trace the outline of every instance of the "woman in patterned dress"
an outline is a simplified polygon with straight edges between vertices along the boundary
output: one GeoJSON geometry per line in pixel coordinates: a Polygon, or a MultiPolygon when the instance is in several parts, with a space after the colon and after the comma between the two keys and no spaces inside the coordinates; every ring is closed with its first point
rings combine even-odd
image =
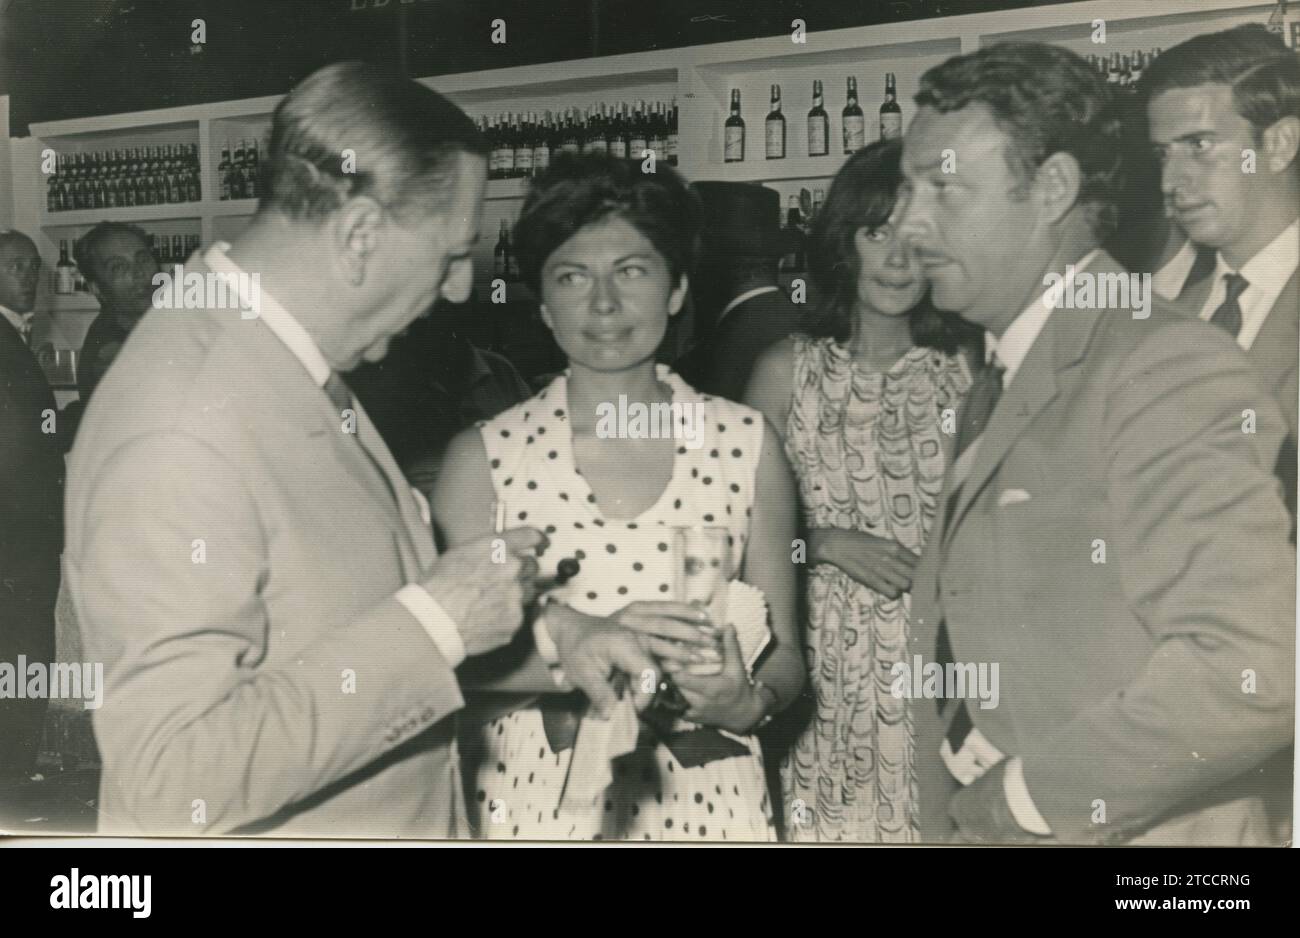
{"type": "MultiPolygon", "coordinates": [[[[469,801],[482,835],[495,838],[767,841],[775,837],[761,753],[752,731],[799,695],[805,674],[792,618],[796,591],[789,553],[797,518],[794,483],[776,437],[756,410],[699,394],[653,357],[684,296],[700,216],[695,198],[671,169],[645,175],[637,163],[592,155],[559,159],[532,185],[514,234],[522,271],[542,301],[542,316],[568,358],[570,368],[535,396],[454,439],[433,502],[441,531],[451,545],[489,533],[493,504],[504,504],[510,523],[543,527],[550,542],[539,558],[542,579],[555,575],[561,558],[577,557],[581,569],[545,608],[544,623],[565,667],[582,660],[580,643],[632,643],[670,674],[689,707],[679,723],[642,724],[637,749],[614,763],[614,780],[595,805],[560,804],[573,749],[567,748],[584,703],[541,660],[547,641],[526,628],[514,647],[467,664],[462,681],[494,696],[495,713],[462,735],[469,801]],[[751,679],[733,628],[701,629],[701,612],[672,600],[674,526],[719,526],[726,531],[732,569],[766,594],[774,641],[751,679]],[[610,412],[629,414],[638,405],[672,405],[687,420],[668,434],[609,419],[610,412]],[[679,733],[704,728],[702,749],[689,754],[679,733]],[[722,661],[716,677],[687,673],[685,665],[722,661]]],[[[620,658],[641,706],[650,700],[632,653],[620,658]]]]}
{"type": "Polygon", "coordinates": [[[890,694],[894,663],[906,660],[911,574],[930,528],[943,482],[946,432],[971,380],[968,364],[959,348],[978,333],[929,305],[920,266],[889,224],[900,180],[900,144],[881,141],[853,155],[838,173],[814,230],[809,269],[822,301],[806,332],[773,345],[757,363],[745,398],[779,428],[799,485],[807,534],[809,572],[805,645],[811,679],[808,722],[797,730],[781,767],[784,800],[790,808],[788,836],[795,841],[911,842],[918,838],[917,787],[908,702],[890,694]]]}

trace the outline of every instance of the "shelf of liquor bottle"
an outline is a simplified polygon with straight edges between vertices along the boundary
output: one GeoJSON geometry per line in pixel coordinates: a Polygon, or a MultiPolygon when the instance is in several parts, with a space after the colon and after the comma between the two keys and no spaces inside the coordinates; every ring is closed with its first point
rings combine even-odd
{"type": "Polygon", "coordinates": [[[40,216],[40,223],[43,228],[68,227],[89,227],[105,221],[130,222],[143,222],[165,220],[199,218],[210,208],[203,202],[182,202],[111,208],[88,209],[56,212],[43,211],[40,216]]]}
{"type": "Polygon", "coordinates": [[[1128,14],[1122,17],[1086,16],[1062,17],[1060,11],[1048,6],[1018,10],[1016,28],[986,32],[980,36],[980,45],[987,46],[1003,41],[1040,41],[1065,46],[1078,54],[1105,56],[1117,51],[1124,53],[1151,47],[1169,48],[1198,34],[1218,31],[1249,23],[1264,24],[1277,4],[1272,0],[1264,0],[1252,6],[1207,3],[1193,4],[1149,1],[1143,4],[1145,15],[1128,14]],[[1104,21],[1104,30],[1097,25],[1104,21]]]}
{"type": "Polygon", "coordinates": [[[205,207],[205,214],[217,217],[225,217],[251,215],[256,212],[259,202],[258,198],[248,198],[246,199],[233,199],[208,203],[205,207]]]}
{"type": "Polygon", "coordinates": [[[692,174],[692,181],[770,182],[774,181],[829,178],[834,176],[847,157],[846,155],[817,157],[791,157],[769,160],[759,157],[738,162],[723,162],[713,161],[699,165],[692,174]]]}
{"type": "Polygon", "coordinates": [[[93,295],[87,292],[75,292],[70,294],[51,293],[46,308],[51,313],[91,313],[100,311],[100,304],[93,295]]]}
{"type": "Polygon", "coordinates": [[[523,198],[527,193],[529,178],[510,178],[508,179],[492,179],[488,181],[485,198],[489,200],[498,200],[523,198]]]}

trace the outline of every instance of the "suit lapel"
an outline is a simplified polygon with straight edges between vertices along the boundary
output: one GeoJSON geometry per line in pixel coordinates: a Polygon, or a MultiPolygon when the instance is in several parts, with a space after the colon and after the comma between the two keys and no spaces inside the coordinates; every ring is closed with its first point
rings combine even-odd
{"type": "MultiPolygon", "coordinates": [[[[977,450],[959,494],[951,522],[940,516],[946,546],[969,509],[1023,433],[1058,394],[1058,375],[1074,367],[1083,357],[1092,335],[1102,315],[1124,314],[1128,311],[1093,309],[1058,309],[1051,313],[1009,385],[1002,394],[985,430],[977,442],[977,450]]],[[[1095,276],[1106,273],[1128,273],[1107,252],[1101,252],[1086,269],[1095,276]]]]}
{"type": "Polygon", "coordinates": [[[266,400],[254,401],[254,410],[276,419],[287,446],[295,435],[309,447],[322,446],[385,517],[400,536],[398,545],[404,558],[415,557],[415,569],[407,570],[407,578],[417,577],[432,564],[435,554],[430,531],[425,528],[403,475],[361,405],[356,403],[357,429],[367,444],[364,450],[357,437],[344,432],[341,417],[299,360],[260,319],[242,320],[236,311],[208,311],[220,322],[230,344],[227,367],[246,376],[238,386],[247,389],[231,393],[250,393],[250,389],[261,387],[266,400]]]}
{"type": "Polygon", "coordinates": [[[360,403],[354,400],[354,404],[357,414],[359,439],[385,476],[394,498],[403,523],[409,547],[414,551],[418,567],[413,576],[418,577],[432,565],[436,555],[432,539],[431,529],[425,526],[410,486],[378,431],[360,403]]]}
{"type": "Polygon", "coordinates": [[[1297,349],[1300,344],[1300,290],[1297,279],[1300,275],[1300,269],[1292,275],[1268,314],[1248,353],[1271,390],[1288,370],[1296,367],[1297,349]]]}
{"type": "Polygon", "coordinates": [[[1039,412],[1057,395],[1056,374],[1051,362],[1049,330],[1058,316],[1053,313],[1008,387],[1003,392],[986,428],[977,441],[977,449],[965,481],[962,485],[951,521],[946,522],[945,540],[949,540],[974,500],[987,483],[1010,449],[1039,412]]]}
{"type": "Polygon", "coordinates": [[[1189,287],[1185,285],[1173,302],[1174,306],[1188,316],[1194,318],[1199,318],[1201,311],[1214,287],[1215,279],[1212,270],[1210,274],[1189,287]]]}

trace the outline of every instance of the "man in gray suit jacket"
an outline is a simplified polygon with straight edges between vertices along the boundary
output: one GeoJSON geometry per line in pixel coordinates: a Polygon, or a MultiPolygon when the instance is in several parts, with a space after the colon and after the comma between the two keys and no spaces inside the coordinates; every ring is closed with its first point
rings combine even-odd
{"type": "Polygon", "coordinates": [[[382,357],[390,340],[438,297],[463,301],[471,286],[471,260],[486,175],[484,142],[466,115],[424,86],[352,62],[315,72],[284,99],[274,114],[265,197],[249,229],[232,244],[216,244],[186,265],[182,283],[160,281],[154,304],[123,347],[90,403],[72,454],[66,507],[67,571],[88,656],[105,664],[105,696],[93,724],[103,759],[99,824],[103,831],[165,834],[272,832],[278,835],[449,837],[465,831],[452,714],[464,704],[454,670],[463,658],[503,646],[520,626],[544,536],[526,527],[436,557],[427,504],[414,493],[339,373],[382,357]]]}
{"type": "Polygon", "coordinates": [[[1213,275],[1183,289],[1176,302],[1185,313],[1220,325],[1245,350],[1287,417],[1289,433],[1277,470],[1293,518],[1296,505],[1297,372],[1300,362],[1300,58],[1264,27],[1252,25],[1197,37],[1163,53],[1142,81],[1152,143],[1162,158],[1162,189],[1175,219],[1192,241],[1216,251],[1213,275]]]}
{"type": "Polygon", "coordinates": [[[1258,766],[1290,743],[1294,729],[1295,556],[1272,468],[1287,427],[1280,410],[1239,349],[1219,330],[1151,301],[1149,281],[1133,280],[1098,246],[1113,222],[1120,132],[1108,89],[1083,60],[1060,47],[1009,42],[950,60],[923,75],[917,115],[906,132],[903,165],[908,190],[898,223],[926,267],[935,303],[988,329],[990,356],[962,409],[938,517],[914,579],[910,651],[922,661],[911,683],[925,835],[974,842],[1268,843],[1274,836],[1259,788],[1258,766]]]}

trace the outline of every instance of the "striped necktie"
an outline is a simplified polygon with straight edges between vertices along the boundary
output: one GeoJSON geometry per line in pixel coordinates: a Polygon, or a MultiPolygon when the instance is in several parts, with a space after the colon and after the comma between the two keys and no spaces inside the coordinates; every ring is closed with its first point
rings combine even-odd
{"type": "Polygon", "coordinates": [[[400,515],[401,506],[388,474],[380,461],[362,436],[365,431],[366,423],[356,405],[350,389],[343,378],[332,370],[324,386],[324,390],[337,411],[343,416],[350,411],[354,419],[355,432],[348,435],[354,436],[359,447],[369,460],[382,480],[400,515]]]}
{"type": "MultiPolygon", "coordinates": [[[[994,354],[987,365],[973,381],[962,412],[950,471],[953,475],[941,537],[945,533],[958,504],[960,493],[969,472],[969,460],[962,461],[962,457],[982,435],[1002,394],[1005,369],[994,354]]],[[[973,725],[963,704],[958,710],[946,736],[954,753],[959,751],[973,725]]],[[[936,643],[936,662],[943,668],[955,662],[945,618],[939,625],[936,643]]],[[[937,702],[938,712],[942,715],[949,701],[941,696],[937,702]]]]}

